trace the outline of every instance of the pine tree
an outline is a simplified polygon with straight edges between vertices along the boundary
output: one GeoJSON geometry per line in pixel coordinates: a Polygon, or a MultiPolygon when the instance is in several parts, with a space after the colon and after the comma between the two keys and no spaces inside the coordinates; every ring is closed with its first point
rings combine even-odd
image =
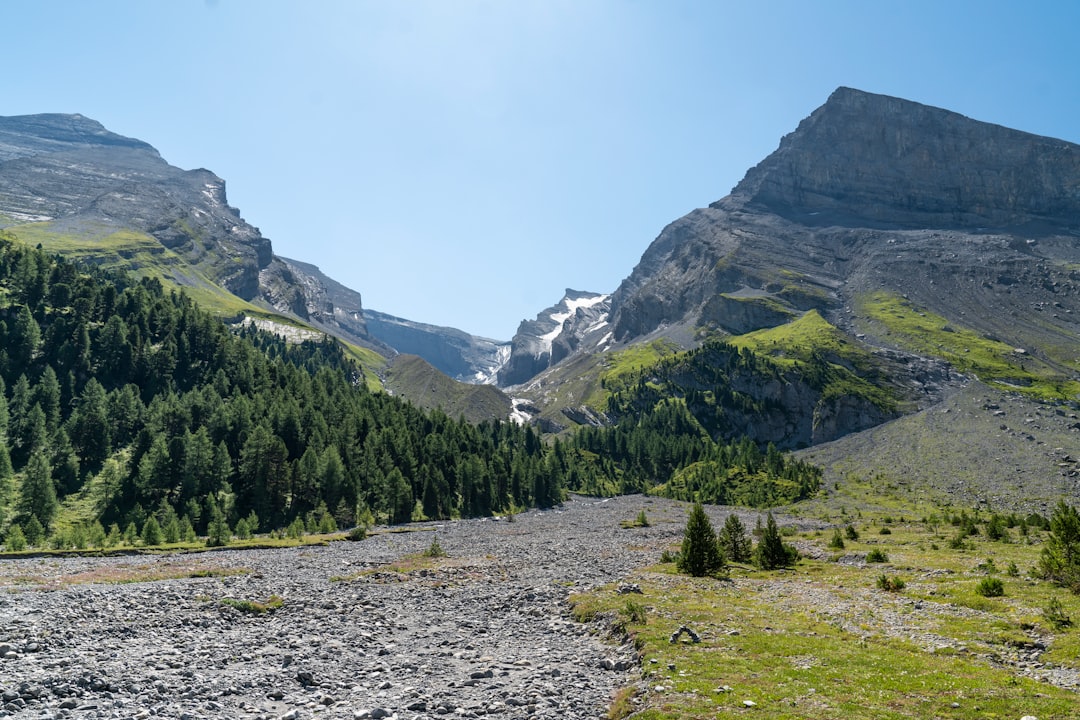
{"type": "Polygon", "coordinates": [[[678,565],[680,571],[696,577],[719,574],[726,570],[726,560],[718,545],[715,532],[701,503],[696,503],[691,509],[685,529],[678,565]]]}
{"type": "Polygon", "coordinates": [[[10,551],[17,552],[24,550],[27,544],[27,540],[20,525],[16,523],[10,527],[6,536],[5,541],[6,548],[10,551]]]}
{"type": "Polygon", "coordinates": [[[58,507],[56,492],[48,459],[43,450],[38,450],[31,457],[27,465],[23,476],[21,501],[19,509],[24,516],[36,518],[44,527],[48,527],[58,507]]]}
{"type": "Polygon", "coordinates": [[[148,546],[156,546],[161,544],[163,540],[163,534],[159,523],[154,515],[150,515],[145,521],[141,535],[143,545],[148,546]]]}
{"type": "Polygon", "coordinates": [[[216,502],[212,502],[210,508],[210,521],[208,527],[208,534],[206,544],[211,547],[218,547],[228,545],[231,539],[231,531],[223,513],[216,502]]]}
{"type": "Polygon", "coordinates": [[[737,514],[729,514],[719,535],[719,544],[726,558],[733,562],[749,562],[752,557],[752,541],[744,525],[737,514]]]}
{"type": "Polygon", "coordinates": [[[770,511],[760,540],[755,550],[754,557],[755,564],[761,569],[770,570],[793,565],[797,559],[798,554],[794,547],[784,543],[775,520],[770,511]]]}
{"type": "Polygon", "coordinates": [[[1038,565],[1042,577],[1058,585],[1080,593],[1080,515],[1074,507],[1067,505],[1062,499],[1056,507],[1050,519],[1050,534],[1042,551],[1038,565]]]}

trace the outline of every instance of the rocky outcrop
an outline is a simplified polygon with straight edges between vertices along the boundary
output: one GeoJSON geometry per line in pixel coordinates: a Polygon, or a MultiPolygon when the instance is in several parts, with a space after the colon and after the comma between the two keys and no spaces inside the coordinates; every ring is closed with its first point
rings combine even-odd
{"type": "Polygon", "coordinates": [[[1080,213],[1080,146],[977,121],[949,111],[895,98],[839,87],[824,104],[781,141],[780,148],[748,172],[731,194],[774,211],[785,213],[816,224],[840,222],[914,227],[1008,227],[1038,222],[1077,224],[1080,213]]]}
{"type": "Polygon", "coordinates": [[[525,382],[584,346],[594,350],[609,338],[608,315],[611,296],[568,289],[560,302],[538,314],[535,320],[523,320],[511,342],[511,352],[508,360],[498,373],[499,387],[508,387],[525,382]]]}
{"type": "Polygon", "coordinates": [[[51,222],[58,232],[92,240],[122,229],[143,231],[186,258],[233,293],[249,301],[260,297],[259,271],[269,267],[273,258],[270,241],[240,217],[239,212],[227,203],[224,180],[204,169],[185,171],[168,164],[153,147],[143,142],[111,133],[97,122],[79,115],[52,115],[0,117],[0,212],[17,222],[51,222]]]}
{"type": "Polygon", "coordinates": [[[419,356],[448,376],[461,382],[480,384],[492,384],[509,356],[511,344],[472,335],[460,330],[420,323],[367,309],[364,316],[372,337],[401,353],[419,356]]]}

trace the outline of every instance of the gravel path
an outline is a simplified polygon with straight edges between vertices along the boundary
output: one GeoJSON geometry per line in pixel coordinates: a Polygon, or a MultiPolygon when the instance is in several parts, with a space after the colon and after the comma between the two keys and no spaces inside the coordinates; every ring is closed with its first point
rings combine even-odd
{"type": "Polygon", "coordinates": [[[115,718],[466,718],[486,716],[571,719],[603,717],[614,689],[634,681],[633,648],[606,645],[593,629],[568,619],[566,598],[570,592],[613,581],[658,558],[662,550],[680,539],[687,511],[678,503],[636,496],[602,500],[574,498],[556,511],[520,513],[513,521],[478,520],[409,526],[410,532],[381,532],[362,542],[275,550],[230,550],[183,555],[0,560],[0,716],[115,718]],[[387,564],[428,548],[434,536],[450,556],[431,568],[393,568],[387,564]],[[284,600],[280,609],[258,615],[222,604],[222,598],[264,602],[275,596],[284,600]],[[618,522],[633,519],[643,507],[653,526],[623,530],[618,522]]]}

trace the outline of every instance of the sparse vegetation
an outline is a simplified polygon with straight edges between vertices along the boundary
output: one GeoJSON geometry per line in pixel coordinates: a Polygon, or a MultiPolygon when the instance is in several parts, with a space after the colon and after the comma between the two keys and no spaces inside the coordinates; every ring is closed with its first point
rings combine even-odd
{"type": "Polygon", "coordinates": [[[281,608],[285,601],[279,596],[275,595],[271,595],[266,601],[257,601],[229,598],[230,597],[221,598],[219,602],[223,606],[232,608],[240,612],[259,615],[275,611],[281,608]]]}

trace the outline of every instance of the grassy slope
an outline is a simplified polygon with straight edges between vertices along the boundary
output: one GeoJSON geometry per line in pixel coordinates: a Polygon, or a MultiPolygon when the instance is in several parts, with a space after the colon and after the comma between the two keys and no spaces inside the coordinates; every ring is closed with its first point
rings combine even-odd
{"type": "Polygon", "coordinates": [[[1072,399],[1080,395],[1080,381],[1065,377],[1049,366],[1019,349],[951,323],[942,317],[917,306],[900,296],[892,293],[876,292],[856,298],[857,314],[867,318],[867,330],[913,352],[944,359],[961,372],[973,374],[983,381],[1001,388],[1010,389],[1044,400],[1072,399]]]}
{"type": "Polygon", "coordinates": [[[449,416],[455,418],[462,416],[474,423],[495,417],[507,418],[512,410],[509,398],[492,385],[475,385],[458,382],[448,377],[417,356],[401,355],[396,358],[385,371],[385,384],[388,390],[424,409],[440,408],[449,416]]]}
{"type": "Polygon", "coordinates": [[[1074,718],[1080,695],[1039,680],[1044,677],[1075,674],[1080,669],[1078,632],[1072,629],[1056,630],[1041,613],[1051,598],[1058,598],[1070,616],[1080,619],[1080,599],[1025,574],[1036,563],[1042,538],[1037,532],[1024,539],[1013,529],[1010,544],[972,538],[966,550],[947,549],[953,527],[936,522],[891,523],[889,536],[878,534],[882,520],[856,522],[862,538],[839,551],[826,547],[832,531],[812,531],[789,537],[805,556],[794,570],[769,573],[736,567],[728,581],[677,576],[671,563],[641,569],[627,579],[642,586],[643,595],[620,595],[612,585],[574,596],[574,614],[583,620],[605,612],[630,633],[642,656],[642,680],[617,697],[610,717],[665,718],[712,718],[747,713],[757,717],[804,719],[835,718],[1019,718],[1028,714],[1044,720],[1074,718]],[[986,560],[991,559],[1006,590],[1002,598],[984,598],[974,591],[978,582],[987,576],[986,560]],[[702,636],[701,644],[668,641],[683,623],[702,636]],[[907,585],[899,594],[877,589],[879,576],[900,577],[907,585]],[[889,558],[885,564],[864,562],[867,551],[880,548],[889,558]],[[1032,666],[1027,662],[1040,643],[1050,648],[1040,659],[1047,666],[1032,666]],[[645,623],[633,621],[632,610],[645,610],[645,623]],[[1019,568],[1019,576],[1005,574],[1011,562],[1019,568]]]}

